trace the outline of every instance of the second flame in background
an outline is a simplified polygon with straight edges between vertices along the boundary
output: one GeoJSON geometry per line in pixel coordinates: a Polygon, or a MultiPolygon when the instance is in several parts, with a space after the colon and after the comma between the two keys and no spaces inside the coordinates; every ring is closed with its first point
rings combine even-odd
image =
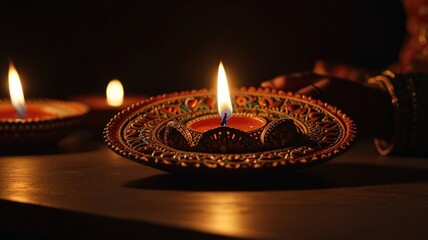
{"type": "Polygon", "coordinates": [[[110,106],[114,107],[118,107],[122,105],[123,104],[124,92],[123,86],[122,84],[119,80],[115,79],[112,79],[107,86],[106,92],[106,96],[107,104],[110,106]]]}

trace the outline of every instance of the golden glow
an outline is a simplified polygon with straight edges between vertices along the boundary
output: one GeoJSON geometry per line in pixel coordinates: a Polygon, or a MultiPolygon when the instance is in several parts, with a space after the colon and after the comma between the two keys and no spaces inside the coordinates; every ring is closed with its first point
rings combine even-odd
{"type": "Polygon", "coordinates": [[[42,196],[39,193],[46,192],[48,188],[53,186],[44,184],[43,178],[39,178],[44,175],[39,173],[41,169],[40,162],[42,161],[35,161],[34,157],[29,157],[15,156],[8,158],[2,159],[7,163],[8,169],[7,173],[2,175],[2,196],[9,200],[26,203],[37,203],[38,196],[42,196]]]}
{"type": "Polygon", "coordinates": [[[209,218],[205,220],[207,220],[211,228],[217,231],[220,231],[228,234],[232,234],[236,232],[242,226],[240,212],[242,212],[242,209],[237,202],[233,194],[224,194],[218,196],[218,199],[216,199],[215,204],[211,205],[209,209],[207,209],[210,213],[209,218]]]}
{"type": "Polygon", "coordinates": [[[9,67],[8,79],[10,96],[12,104],[15,109],[17,113],[19,118],[23,118],[25,114],[26,110],[25,100],[21,83],[20,78],[16,69],[12,62],[10,62],[9,67]]]}
{"type": "Polygon", "coordinates": [[[116,79],[110,81],[107,87],[106,93],[107,99],[107,104],[110,106],[115,106],[113,107],[121,106],[123,103],[124,94],[124,90],[122,85],[120,81],[116,79]]]}
{"type": "Polygon", "coordinates": [[[217,86],[217,92],[218,110],[219,114],[223,119],[225,112],[227,115],[227,119],[229,119],[232,115],[233,110],[230,97],[229,90],[226,73],[224,68],[222,62],[220,62],[218,71],[217,86]]]}
{"type": "Polygon", "coordinates": [[[257,201],[257,196],[259,195],[248,194],[244,192],[220,192],[215,192],[193,193],[191,199],[198,199],[198,202],[204,204],[196,204],[188,209],[186,209],[189,214],[185,216],[188,218],[190,226],[195,225],[204,232],[210,232],[222,235],[231,236],[238,236],[245,239],[249,238],[262,239],[266,239],[267,235],[260,231],[254,224],[260,217],[261,211],[254,211],[259,208],[257,201]]]}

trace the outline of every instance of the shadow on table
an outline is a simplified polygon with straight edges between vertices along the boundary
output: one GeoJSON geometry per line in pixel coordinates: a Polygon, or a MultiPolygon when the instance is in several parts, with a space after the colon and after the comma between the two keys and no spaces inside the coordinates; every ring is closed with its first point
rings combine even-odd
{"type": "Polygon", "coordinates": [[[0,156],[17,156],[40,155],[65,154],[73,153],[86,152],[94,151],[101,148],[106,147],[102,140],[102,136],[101,133],[97,134],[87,131],[76,131],[65,138],[58,143],[53,143],[48,145],[34,146],[28,146],[4,147],[0,146],[0,156]]]}
{"type": "Polygon", "coordinates": [[[107,216],[89,214],[82,212],[77,212],[59,208],[55,208],[9,201],[0,199],[0,211],[4,217],[0,218],[0,233],[1,239],[38,239],[42,240],[57,239],[159,239],[201,239],[205,240],[214,239],[239,239],[202,232],[185,228],[180,228],[173,226],[166,226],[142,220],[121,219],[107,216]]]}
{"type": "Polygon", "coordinates": [[[237,178],[207,177],[196,177],[168,174],[162,174],[132,181],[125,183],[126,187],[142,189],[170,190],[185,191],[261,191],[284,190],[297,190],[318,189],[348,187],[368,186],[390,184],[428,181],[428,169],[420,169],[390,166],[384,166],[365,164],[345,164],[335,163],[318,166],[314,168],[288,174],[275,174],[241,177],[237,178]]]}

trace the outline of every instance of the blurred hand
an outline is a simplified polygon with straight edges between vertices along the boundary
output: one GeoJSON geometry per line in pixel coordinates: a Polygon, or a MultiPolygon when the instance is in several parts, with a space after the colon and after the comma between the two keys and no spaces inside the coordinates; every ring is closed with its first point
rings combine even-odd
{"type": "Polygon", "coordinates": [[[370,77],[376,75],[376,72],[368,70],[358,67],[345,64],[335,64],[328,62],[324,60],[317,60],[314,65],[313,72],[322,75],[335,77],[349,80],[357,82],[364,82],[370,77]]]}
{"type": "Polygon", "coordinates": [[[391,131],[388,127],[388,123],[392,118],[392,105],[389,96],[376,86],[369,84],[330,76],[326,76],[307,72],[302,73],[296,73],[279,76],[271,80],[263,82],[260,86],[280,89],[314,97],[337,107],[342,110],[352,118],[356,123],[359,136],[379,136],[391,131]]]}

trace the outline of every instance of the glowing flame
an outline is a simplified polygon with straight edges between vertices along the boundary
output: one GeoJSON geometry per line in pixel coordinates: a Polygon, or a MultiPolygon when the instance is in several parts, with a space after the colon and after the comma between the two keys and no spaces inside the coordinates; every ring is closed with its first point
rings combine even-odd
{"type": "Polygon", "coordinates": [[[19,75],[15,67],[12,62],[10,62],[9,67],[8,79],[10,96],[12,104],[15,109],[17,113],[19,118],[23,118],[25,116],[26,110],[25,100],[19,75]]]}
{"type": "Polygon", "coordinates": [[[217,84],[217,92],[218,110],[219,114],[222,119],[226,113],[227,115],[227,119],[229,119],[232,115],[233,110],[230,97],[228,84],[225,70],[221,61],[219,65],[217,84]]]}
{"type": "Polygon", "coordinates": [[[115,106],[113,107],[121,106],[123,103],[124,94],[124,90],[122,85],[120,81],[116,79],[110,81],[107,87],[106,93],[107,99],[107,104],[110,106],[115,106]]]}

